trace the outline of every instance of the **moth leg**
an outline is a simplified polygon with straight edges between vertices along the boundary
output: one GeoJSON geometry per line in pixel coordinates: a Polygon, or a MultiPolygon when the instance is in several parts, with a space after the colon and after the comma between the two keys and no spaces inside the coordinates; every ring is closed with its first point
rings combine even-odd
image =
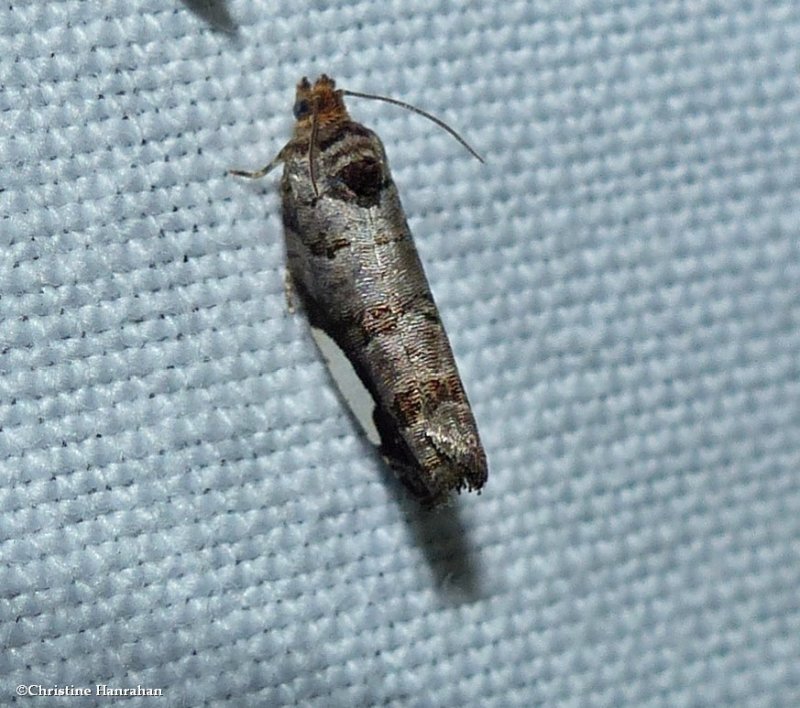
{"type": "Polygon", "coordinates": [[[376,405],[373,414],[373,419],[381,440],[379,450],[384,460],[412,496],[416,498],[423,507],[431,509],[442,504],[447,498],[447,490],[433,489],[426,483],[425,474],[416,463],[401,436],[397,433],[396,424],[387,412],[376,405]]]}
{"type": "Polygon", "coordinates": [[[389,456],[384,453],[383,458],[406,489],[424,508],[431,509],[444,505],[448,502],[449,496],[446,489],[432,489],[423,483],[420,468],[410,465],[389,456]]]}
{"type": "Polygon", "coordinates": [[[282,151],[272,159],[269,163],[259,170],[253,171],[248,171],[236,169],[229,169],[228,172],[230,175],[248,178],[251,179],[258,179],[265,176],[283,161],[283,151],[282,151]]]}
{"type": "Polygon", "coordinates": [[[290,314],[294,314],[299,306],[299,301],[297,291],[295,287],[293,279],[288,268],[286,268],[284,272],[284,291],[287,308],[290,314]]]}

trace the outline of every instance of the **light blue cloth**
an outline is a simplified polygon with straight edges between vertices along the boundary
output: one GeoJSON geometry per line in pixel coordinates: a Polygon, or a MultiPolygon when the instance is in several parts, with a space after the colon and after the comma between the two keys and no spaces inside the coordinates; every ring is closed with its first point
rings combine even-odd
{"type": "MultiPolygon", "coordinates": [[[[0,16],[0,646],[0,705],[15,703],[15,685],[163,688],[166,699],[126,698],[125,706],[588,705],[800,705],[800,5],[796,2],[340,2],[104,3],[23,1],[6,5],[0,16]],[[428,515],[403,493],[341,405],[301,316],[287,314],[283,293],[283,249],[276,173],[256,184],[226,176],[227,167],[257,168],[273,157],[290,136],[295,82],[326,71],[345,87],[407,100],[446,119],[487,157],[482,166],[436,125],[394,106],[352,98],[351,114],[381,134],[491,461],[484,494],[463,496],[449,512],[428,515]],[[208,20],[224,26],[226,8],[235,32],[213,31],[208,20]]],[[[52,705],[55,699],[17,698],[18,706],[52,705]]],[[[111,699],[92,696],[79,704],[111,706],[111,699]]]]}

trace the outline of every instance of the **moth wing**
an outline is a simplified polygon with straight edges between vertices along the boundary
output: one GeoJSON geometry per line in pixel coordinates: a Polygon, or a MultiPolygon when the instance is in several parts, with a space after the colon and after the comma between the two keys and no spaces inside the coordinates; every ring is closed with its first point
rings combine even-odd
{"type": "Polygon", "coordinates": [[[400,432],[399,422],[390,412],[390,401],[385,400],[380,388],[370,376],[368,367],[359,355],[364,353],[346,341],[341,329],[333,323],[323,308],[298,286],[298,293],[305,309],[311,328],[312,335],[325,360],[332,377],[341,395],[370,442],[377,446],[386,460],[417,496],[425,496],[424,488],[417,490],[409,481],[417,477],[418,464],[400,432]]]}

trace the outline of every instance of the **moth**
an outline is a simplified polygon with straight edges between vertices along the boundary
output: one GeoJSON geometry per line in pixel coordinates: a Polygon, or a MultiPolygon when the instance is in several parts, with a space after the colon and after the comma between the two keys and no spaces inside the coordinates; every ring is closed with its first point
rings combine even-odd
{"type": "Polygon", "coordinates": [[[293,111],[296,122],[291,139],[265,167],[254,172],[231,170],[231,174],[260,179],[282,162],[281,198],[287,260],[287,297],[299,300],[313,328],[334,342],[352,366],[373,404],[372,420],[361,425],[376,430],[381,454],[410,492],[426,507],[439,506],[454,492],[481,489],[487,480],[487,463],[474,418],[450,346],[408,226],[381,140],[375,133],[350,118],[344,102],[345,95],[380,99],[420,113],[445,129],[477,157],[481,159],[451,128],[430,114],[396,99],[337,89],[333,80],[322,74],[313,85],[305,78],[298,83],[293,111]]]}

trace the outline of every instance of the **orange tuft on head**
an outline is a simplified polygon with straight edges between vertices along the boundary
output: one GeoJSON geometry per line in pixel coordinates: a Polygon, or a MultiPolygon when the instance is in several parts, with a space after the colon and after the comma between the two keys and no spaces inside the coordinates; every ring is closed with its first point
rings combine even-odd
{"type": "Polygon", "coordinates": [[[296,98],[293,110],[296,121],[295,131],[300,132],[310,129],[315,114],[318,127],[349,120],[349,116],[344,103],[342,90],[336,90],[334,80],[323,74],[317,79],[313,85],[305,77],[298,83],[296,91],[296,98]]]}

